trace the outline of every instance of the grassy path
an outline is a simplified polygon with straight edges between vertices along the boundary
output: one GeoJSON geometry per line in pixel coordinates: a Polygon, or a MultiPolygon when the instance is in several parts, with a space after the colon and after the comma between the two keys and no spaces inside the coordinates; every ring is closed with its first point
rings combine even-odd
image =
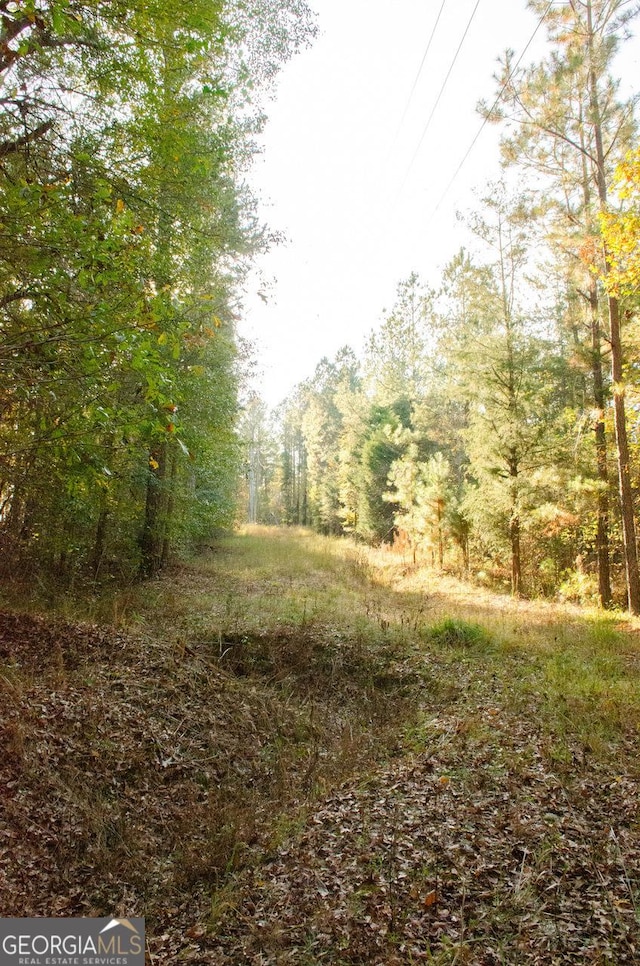
{"type": "Polygon", "coordinates": [[[2,915],[124,913],[147,916],[150,962],[210,964],[495,964],[636,963],[640,961],[640,817],[638,813],[639,625],[617,616],[507,599],[413,570],[392,554],[364,550],[302,531],[252,530],[217,545],[210,553],[146,586],[95,605],[91,617],[113,626],[107,631],[5,615],[0,625],[4,664],[0,680],[10,699],[2,723],[10,754],[3,761],[5,835],[14,845],[0,860],[2,915]]]}

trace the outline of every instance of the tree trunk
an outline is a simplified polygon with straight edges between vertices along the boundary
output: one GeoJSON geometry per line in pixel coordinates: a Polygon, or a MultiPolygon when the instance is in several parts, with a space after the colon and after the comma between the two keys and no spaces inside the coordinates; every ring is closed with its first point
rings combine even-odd
{"type": "Polygon", "coordinates": [[[590,285],[589,295],[591,314],[591,354],[593,389],[593,396],[597,415],[594,426],[597,472],[601,487],[598,493],[597,504],[597,524],[596,547],[598,574],[599,598],[602,607],[610,607],[612,600],[609,553],[609,479],[607,457],[607,447],[604,418],[606,402],[606,398],[602,368],[601,339],[598,298],[596,283],[594,278],[590,285]]]}
{"type": "Polygon", "coordinates": [[[150,455],[147,480],[144,523],[140,539],[141,558],[140,563],[140,575],[145,578],[153,576],[160,569],[164,536],[162,524],[167,451],[166,443],[161,443],[150,455]]]}
{"type": "Polygon", "coordinates": [[[614,416],[618,461],[618,470],[626,572],[628,605],[629,611],[633,614],[640,614],[640,577],[638,567],[638,560],[630,467],[630,459],[622,378],[622,351],[620,333],[619,304],[617,299],[609,296],[609,300],[614,416]]]}
{"type": "Polygon", "coordinates": [[[511,583],[512,595],[516,597],[521,596],[523,587],[522,580],[521,545],[520,541],[521,531],[518,504],[518,486],[519,464],[517,454],[512,452],[509,462],[509,469],[511,480],[511,514],[509,524],[509,532],[511,548],[511,583]]]}
{"type": "Polygon", "coordinates": [[[108,517],[108,510],[103,501],[100,511],[96,529],[91,559],[91,568],[94,580],[98,578],[104,557],[108,517]]]}
{"type": "MultiPolygon", "coordinates": [[[[640,585],[632,488],[631,483],[630,464],[623,385],[623,360],[621,336],[619,303],[616,297],[609,295],[608,301],[615,432],[617,452],[619,487],[622,522],[628,605],[630,612],[634,614],[640,613],[640,585]]],[[[605,159],[595,59],[591,0],[587,0],[589,72],[589,93],[596,153],[596,173],[600,210],[607,211],[607,193],[605,159]]],[[[604,253],[605,275],[609,273],[609,260],[606,249],[604,253]]]]}
{"type": "Polygon", "coordinates": [[[249,451],[248,482],[248,520],[250,524],[256,524],[258,521],[259,510],[260,478],[260,455],[259,444],[254,435],[251,441],[249,451]]]}
{"type": "Polygon", "coordinates": [[[520,596],[522,588],[521,552],[520,545],[520,522],[518,514],[514,513],[511,518],[510,523],[510,533],[512,564],[511,579],[512,591],[512,595],[516,597],[520,596]]]}
{"type": "MultiPolygon", "coordinates": [[[[596,279],[590,274],[588,292],[588,299],[590,315],[592,389],[595,410],[597,414],[594,426],[597,474],[601,487],[598,492],[597,503],[597,523],[596,550],[598,574],[599,597],[602,608],[610,607],[612,600],[609,551],[609,480],[606,437],[604,416],[607,400],[604,384],[602,356],[602,337],[599,300],[596,279]]],[[[582,152],[582,184],[585,214],[585,232],[593,233],[592,193],[587,162],[584,121],[581,107],[580,124],[580,141],[582,152]]]]}
{"type": "Polygon", "coordinates": [[[162,525],[163,534],[162,539],[162,547],[160,563],[160,567],[163,568],[168,564],[171,548],[171,529],[174,512],[175,500],[175,494],[178,466],[178,455],[176,447],[173,445],[168,456],[170,465],[168,477],[168,490],[165,495],[165,504],[162,525]]]}

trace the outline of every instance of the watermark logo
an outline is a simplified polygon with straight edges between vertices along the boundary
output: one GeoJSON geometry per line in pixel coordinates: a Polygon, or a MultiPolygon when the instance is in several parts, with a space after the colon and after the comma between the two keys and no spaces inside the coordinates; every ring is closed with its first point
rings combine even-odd
{"type": "Polygon", "coordinates": [[[0,919],[0,966],[145,966],[145,922],[143,918],[124,919],[110,917],[105,919],[89,918],[28,918],[0,919]]]}

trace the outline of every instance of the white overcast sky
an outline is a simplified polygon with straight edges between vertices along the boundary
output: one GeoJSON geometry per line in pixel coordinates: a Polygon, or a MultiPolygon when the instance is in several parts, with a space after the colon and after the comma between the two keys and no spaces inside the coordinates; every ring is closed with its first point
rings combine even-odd
{"type": "MultiPolygon", "coordinates": [[[[416,270],[426,281],[436,285],[441,269],[466,240],[456,212],[474,207],[474,193],[499,176],[498,130],[487,124],[448,193],[442,195],[483,122],[476,112],[477,100],[495,98],[497,59],[508,46],[519,56],[533,36],[538,19],[526,9],[526,0],[444,0],[347,0],[310,0],[318,15],[319,34],[312,46],[297,54],[280,74],[273,101],[266,106],[269,119],[261,141],[264,151],[255,164],[249,181],[262,199],[261,213],[272,229],[282,232],[287,240],[260,259],[247,290],[240,332],[254,343],[261,377],[255,388],[274,406],[301,380],[310,376],[323,355],[331,357],[345,343],[357,349],[393,302],[397,283],[416,270]],[[440,9],[442,14],[412,98],[408,100],[440,9]],[[476,12],[437,107],[436,101],[475,8],[476,12]]],[[[640,77],[636,37],[626,47],[627,76],[640,77]]],[[[522,62],[536,60],[544,49],[544,30],[540,28],[522,62]]]]}

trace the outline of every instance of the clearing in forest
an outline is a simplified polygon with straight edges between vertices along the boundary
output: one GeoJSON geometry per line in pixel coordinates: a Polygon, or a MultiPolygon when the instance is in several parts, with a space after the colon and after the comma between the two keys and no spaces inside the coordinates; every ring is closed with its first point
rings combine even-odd
{"type": "Polygon", "coordinates": [[[90,613],[69,601],[52,616],[0,612],[0,685],[4,693],[0,724],[3,733],[0,898],[1,915],[145,915],[151,963],[240,964],[494,964],[637,963],[640,959],[640,828],[638,810],[639,622],[612,615],[534,602],[516,602],[410,566],[398,556],[303,531],[254,528],[215,545],[207,554],[141,587],[93,602],[90,613]]]}

